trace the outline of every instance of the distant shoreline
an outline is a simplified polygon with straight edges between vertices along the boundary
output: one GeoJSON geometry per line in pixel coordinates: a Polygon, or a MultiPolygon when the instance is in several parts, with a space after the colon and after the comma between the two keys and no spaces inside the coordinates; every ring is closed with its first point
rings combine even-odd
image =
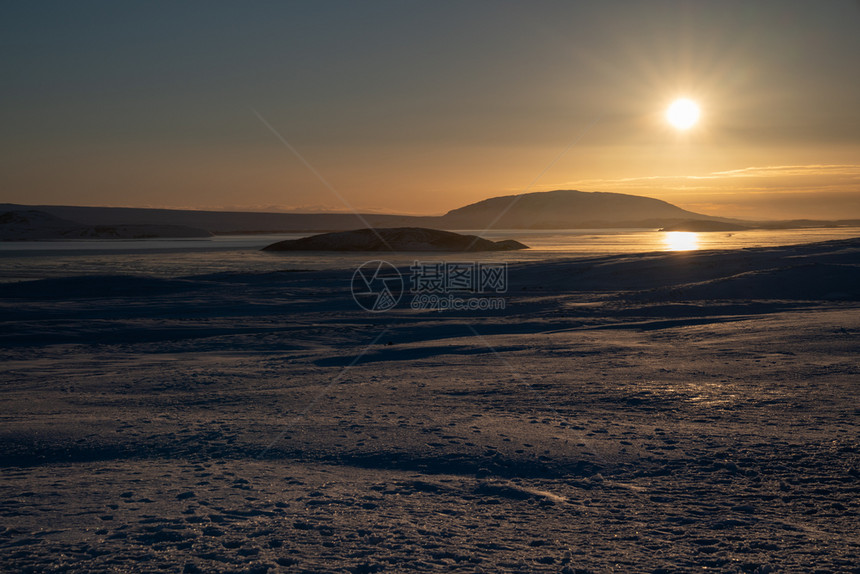
{"type": "Polygon", "coordinates": [[[113,238],[117,236],[152,235],[163,237],[214,235],[252,235],[290,233],[329,233],[369,228],[390,228],[413,227],[451,231],[482,230],[559,231],[630,228],[702,231],[709,230],[833,228],[860,226],[860,218],[832,220],[804,219],[778,220],[745,220],[694,213],[667,202],[648,197],[616,193],[556,190],[508,196],[493,197],[451,210],[445,214],[423,216],[373,213],[292,213],[194,210],[80,206],[0,204],[0,239],[60,238],[64,235],[113,238]]]}

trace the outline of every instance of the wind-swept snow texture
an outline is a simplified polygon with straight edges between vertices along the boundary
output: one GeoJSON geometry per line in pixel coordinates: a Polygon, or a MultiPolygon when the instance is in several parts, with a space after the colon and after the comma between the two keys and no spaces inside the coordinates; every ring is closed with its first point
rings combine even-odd
{"type": "Polygon", "coordinates": [[[604,257],[511,265],[506,309],[492,312],[414,311],[403,305],[387,313],[366,313],[356,306],[348,290],[353,269],[193,276],[170,280],[121,276],[79,277],[0,285],[2,384],[0,388],[0,570],[12,572],[411,572],[858,572],[858,551],[860,324],[859,240],[768,249],[604,257]]]}

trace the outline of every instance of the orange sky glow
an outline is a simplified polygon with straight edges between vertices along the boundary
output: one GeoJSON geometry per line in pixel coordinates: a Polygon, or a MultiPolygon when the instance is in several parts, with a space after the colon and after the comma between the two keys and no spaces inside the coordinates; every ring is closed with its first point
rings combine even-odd
{"type": "Polygon", "coordinates": [[[0,201],[14,203],[294,211],[363,211],[434,215],[492,196],[557,189],[618,192],[655,197],[704,214],[754,219],[860,218],[860,78],[856,72],[860,43],[860,8],[855,1],[819,2],[620,2],[612,7],[601,3],[472,3],[465,5],[330,2],[239,7],[217,3],[204,14],[182,7],[165,20],[158,6],[93,10],[71,3],[49,13],[26,5],[5,8],[1,26],[8,55],[0,66],[11,87],[0,95],[0,201]],[[665,120],[667,106],[684,96],[701,106],[701,119],[688,130],[677,130],[665,120]]]}

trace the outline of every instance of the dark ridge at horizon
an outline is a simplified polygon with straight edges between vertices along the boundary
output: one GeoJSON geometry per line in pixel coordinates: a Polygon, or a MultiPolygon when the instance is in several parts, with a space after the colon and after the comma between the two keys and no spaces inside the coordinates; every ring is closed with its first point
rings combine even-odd
{"type": "Polygon", "coordinates": [[[115,207],[0,204],[0,211],[37,210],[58,218],[73,221],[86,226],[150,225],[171,225],[195,228],[219,234],[310,232],[314,233],[344,231],[367,227],[387,228],[396,227],[422,227],[448,229],[571,229],[621,227],[664,228],[692,221],[704,221],[734,223],[752,228],[781,228],[850,225],[860,225],[860,220],[750,220],[710,216],[685,210],[666,201],[649,197],[614,192],[567,190],[554,190],[492,197],[453,209],[442,215],[409,215],[370,213],[315,212],[311,213],[195,210],[144,207],[115,207]]]}
{"type": "Polygon", "coordinates": [[[274,211],[163,207],[108,206],[100,205],[37,204],[0,203],[0,211],[21,210],[114,210],[118,212],[142,212],[151,213],[172,212],[218,214],[247,214],[281,216],[288,215],[317,216],[321,215],[330,216],[355,216],[359,214],[363,216],[390,216],[424,218],[440,218],[458,210],[496,200],[509,200],[519,197],[539,196],[557,194],[573,194],[641,198],[675,207],[672,203],[662,200],[641,195],[613,192],[558,189],[553,190],[494,196],[456,207],[437,215],[429,215],[406,214],[377,211],[300,211],[296,210],[282,211],[274,211]]]}

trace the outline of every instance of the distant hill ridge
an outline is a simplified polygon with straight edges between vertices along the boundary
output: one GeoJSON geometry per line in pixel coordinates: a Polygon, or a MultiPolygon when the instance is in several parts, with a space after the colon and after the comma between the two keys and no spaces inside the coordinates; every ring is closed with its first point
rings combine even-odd
{"type": "Polygon", "coordinates": [[[0,241],[66,240],[73,239],[133,239],[156,238],[197,238],[212,236],[208,231],[181,225],[157,224],[82,225],[77,222],[62,218],[48,212],[34,209],[19,209],[7,211],[0,210],[0,241]]]}
{"type": "Polygon", "coordinates": [[[574,190],[558,190],[547,192],[539,192],[491,198],[450,211],[442,218],[450,224],[467,223],[473,225],[477,223],[480,227],[560,229],[583,226],[587,224],[598,226],[619,222],[654,221],[677,221],[694,219],[707,220],[718,219],[688,211],[664,201],[647,197],[605,192],[585,192],[574,190]]]}
{"type": "Polygon", "coordinates": [[[133,208],[67,206],[26,206],[0,203],[0,212],[35,210],[83,227],[147,225],[180,226],[217,234],[242,233],[323,232],[356,230],[370,226],[380,228],[415,227],[451,230],[502,229],[572,229],[595,228],[669,228],[680,225],[707,227],[703,222],[724,222],[753,227],[778,228],[844,225],[860,225],[860,220],[829,221],[767,222],[743,221],[709,216],[688,211],[665,201],[647,197],[609,192],[586,192],[575,190],[557,190],[489,198],[452,210],[441,216],[412,216],[387,214],[238,212],[133,208]]]}
{"type": "Polygon", "coordinates": [[[68,206],[27,206],[0,204],[0,211],[9,210],[36,209],[53,216],[87,225],[179,225],[203,229],[213,233],[251,233],[303,231],[342,231],[368,227],[415,227],[451,229],[516,228],[563,228],[629,226],[659,227],[692,219],[717,219],[684,210],[661,200],[625,194],[568,190],[557,190],[491,198],[455,209],[441,216],[413,216],[381,214],[234,212],[130,208],[68,206]]]}

